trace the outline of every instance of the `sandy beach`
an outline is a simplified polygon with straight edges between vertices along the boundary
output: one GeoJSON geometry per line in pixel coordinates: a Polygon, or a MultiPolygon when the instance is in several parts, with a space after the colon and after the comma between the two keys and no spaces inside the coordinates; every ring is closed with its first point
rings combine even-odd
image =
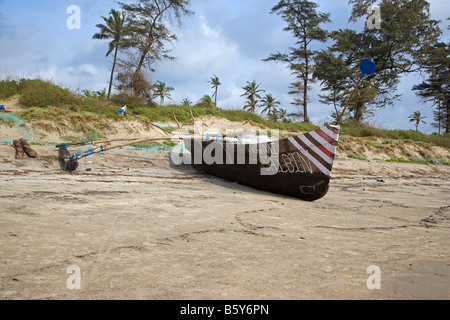
{"type": "Polygon", "coordinates": [[[256,190],[204,174],[186,165],[174,167],[169,160],[169,151],[147,152],[137,150],[117,149],[80,160],[80,167],[72,174],[62,171],[57,160],[57,150],[52,146],[32,146],[39,154],[37,159],[14,160],[14,148],[5,144],[0,146],[0,300],[44,299],[132,299],[171,300],[175,299],[218,300],[248,299],[252,300],[379,299],[450,299],[450,166],[363,161],[341,158],[336,159],[329,193],[320,201],[308,202],[256,190]],[[79,277],[72,283],[73,270],[79,270],[79,277]],[[71,288],[70,284],[78,283],[79,288],[71,288]]]}
{"type": "MultiPolygon", "coordinates": [[[[13,316],[23,315],[23,310],[39,314],[35,308],[17,308],[17,302],[47,301],[61,305],[66,301],[139,301],[153,318],[244,316],[286,319],[307,314],[303,306],[311,302],[347,301],[450,300],[450,207],[449,0],[407,1],[350,0],[346,2],[316,1],[215,1],[157,0],[48,2],[0,0],[0,278],[0,302],[11,307],[13,316]]],[[[99,309],[102,320],[108,311],[118,318],[118,308],[129,317],[132,309],[115,307],[99,309]]],[[[346,308],[342,315],[361,315],[361,310],[346,308]]],[[[92,309],[65,309],[91,316],[92,309]]],[[[329,308],[334,317],[344,308],[329,308]]],[[[324,311],[314,307],[315,315],[324,311]]]]}

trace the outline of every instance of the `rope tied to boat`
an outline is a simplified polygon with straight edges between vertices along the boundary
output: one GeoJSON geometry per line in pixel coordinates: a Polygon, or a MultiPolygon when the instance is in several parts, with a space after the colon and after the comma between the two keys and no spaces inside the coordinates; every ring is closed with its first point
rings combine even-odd
{"type": "Polygon", "coordinates": [[[90,150],[80,152],[70,155],[69,160],[77,160],[93,154],[94,154],[94,149],[90,148],[92,149],[88,149],[90,150]]]}
{"type": "MultiPolygon", "coordinates": [[[[96,149],[92,148],[86,151],[83,151],[76,153],[70,155],[69,160],[78,160],[87,157],[87,156],[95,154],[95,150],[96,149]]],[[[97,149],[101,150],[99,151],[101,152],[105,151],[104,147],[105,146],[101,145],[96,148],[97,149]]]]}

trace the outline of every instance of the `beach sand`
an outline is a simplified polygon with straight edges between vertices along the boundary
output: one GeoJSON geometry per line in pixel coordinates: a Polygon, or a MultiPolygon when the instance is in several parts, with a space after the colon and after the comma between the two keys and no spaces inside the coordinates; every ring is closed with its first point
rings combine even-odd
{"type": "Polygon", "coordinates": [[[146,152],[137,150],[117,149],[82,159],[78,170],[71,174],[60,170],[55,147],[49,146],[33,146],[40,156],[36,159],[14,160],[14,149],[8,145],[0,145],[0,299],[149,299],[153,300],[194,299],[237,300],[358,299],[450,299],[450,166],[336,159],[329,193],[319,201],[309,202],[256,190],[231,182],[203,174],[188,166],[171,166],[168,151],[146,152]],[[378,267],[379,273],[372,273],[371,265],[378,267]],[[80,284],[80,289],[71,289],[71,284],[80,284]]]}

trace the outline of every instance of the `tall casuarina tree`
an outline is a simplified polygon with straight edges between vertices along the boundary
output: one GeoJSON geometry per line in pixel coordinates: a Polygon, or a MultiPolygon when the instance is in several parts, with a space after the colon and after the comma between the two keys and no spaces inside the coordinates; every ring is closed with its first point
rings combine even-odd
{"type": "Polygon", "coordinates": [[[303,105],[303,114],[305,122],[309,122],[308,111],[308,93],[310,83],[313,81],[312,76],[313,71],[312,62],[316,51],[312,50],[312,43],[315,41],[324,42],[327,40],[328,32],[320,27],[320,24],[330,22],[329,13],[322,13],[317,11],[318,6],[315,2],[303,0],[282,0],[272,8],[271,13],[279,14],[288,25],[282,30],[292,33],[296,41],[295,47],[291,47],[289,54],[283,54],[279,52],[271,55],[262,61],[280,61],[288,64],[290,69],[297,79],[290,87],[295,88],[288,93],[298,96],[294,100],[293,105],[303,105]]]}
{"type": "Polygon", "coordinates": [[[94,34],[93,39],[109,39],[113,40],[109,43],[109,47],[106,56],[107,57],[114,51],[113,65],[112,67],[109,85],[108,94],[108,99],[110,99],[115,69],[117,60],[118,49],[122,44],[125,32],[125,13],[112,9],[111,10],[108,17],[100,17],[104,20],[105,24],[97,24],[96,27],[100,29],[100,32],[94,34]]]}
{"type": "Polygon", "coordinates": [[[378,6],[381,20],[379,28],[366,26],[361,32],[351,29],[342,29],[330,33],[334,43],[330,49],[344,62],[348,69],[357,70],[350,78],[351,82],[356,83],[360,78],[358,74],[358,66],[363,59],[370,58],[376,65],[376,71],[372,74],[367,76],[350,102],[349,109],[353,114],[355,120],[360,121],[367,117],[376,108],[383,108],[391,104],[401,96],[396,92],[402,76],[419,72],[428,72],[430,67],[434,68],[430,63],[430,54],[437,51],[431,49],[439,40],[442,34],[438,21],[431,18],[429,1],[422,0],[348,0],[353,9],[349,22],[356,22],[362,19],[366,21],[369,7],[378,6]]]}
{"type": "Polygon", "coordinates": [[[169,51],[167,45],[176,40],[176,35],[169,30],[169,22],[176,20],[180,25],[182,16],[194,14],[189,10],[190,0],[136,0],[134,3],[128,3],[118,2],[121,7],[127,14],[130,20],[130,25],[128,29],[127,39],[130,43],[130,48],[128,53],[133,57],[131,63],[134,69],[131,81],[131,86],[136,97],[141,94],[139,86],[140,78],[143,73],[143,69],[147,69],[154,72],[152,65],[157,61],[168,59],[172,60],[175,58],[168,55],[169,51]]]}
{"type": "Polygon", "coordinates": [[[450,43],[445,43],[441,42],[427,48],[426,55],[424,55],[424,67],[427,78],[421,84],[413,86],[413,91],[425,101],[432,102],[432,107],[438,108],[434,112],[434,117],[435,123],[431,124],[438,128],[439,135],[441,133],[441,129],[444,129],[444,133],[450,134],[450,61],[449,57],[450,53],[450,43]]]}

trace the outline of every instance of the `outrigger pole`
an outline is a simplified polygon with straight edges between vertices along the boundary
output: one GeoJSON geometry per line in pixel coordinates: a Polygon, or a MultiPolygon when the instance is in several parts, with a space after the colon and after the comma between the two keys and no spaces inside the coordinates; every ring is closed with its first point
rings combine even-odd
{"type": "Polygon", "coordinates": [[[374,62],[369,59],[365,59],[360,63],[360,68],[362,72],[362,74],[347,103],[336,123],[338,126],[344,114],[350,103],[350,102],[358,88],[363,78],[367,75],[373,74],[376,70],[376,66],[374,62]]]}
{"type": "MultiPolygon", "coordinates": [[[[125,106],[118,110],[119,114],[123,114],[125,118],[128,115],[130,115],[138,119],[140,119],[139,117],[133,114],[129,113],[128,114],[127,108],[126,104],[125,106]]],[[[154,124],[150,122],[150,126],[151,125],[156,128],[159,129],[168,134],[172,134],[169,131],[154,124]]]]}
{"type": "MultiPolygon", "coordinates": [[[[62,168],[66,171],[75,171],[78,167],[78,160],[88,156],[92,155],[106,151],[124,147],[139,143],[145,142],[156,141],[161,141],[177,139],[176,136],[157,137],[141,139],[119,139],[104,141],[92,142],[90,143],[94,146],[88,150],[72,154],[67,150],[67,146],[83,146],[87,144],[83,142],[77,143],[65,143],[59,144],[55,147],[59,148],[59,160],[62,168]],[[129,141],[119,145],[112,146],[106,145],[104,143],[115,142],[117,141],[129,141]]],[[[181,135],[178,139],[182,139],[181,135]]]]}
{"type": "MultiPolygon", "coordinates": [[[[174,135],[168,131],[155,125],[153,125],[169,134],[165,136],[140,139],[135,138],[107,140],[101,141],[94,141],[88,142],[84,141],[76,143],[62,143],[55,146],[59,149],[59,156],[58,158],[61,166],[64,171],[75,171],[78,167],[78,160],[88,156],[110,150],[124,147],[140,143],[153,141],[182,140],[187,136],[183,135],[174,135]],[[72,154],[68,151],[67,147],[74,146],[85,146],[88,145],[94,146],[88,150],[72,154]],[[127,142],[116,146],[105,145],[113,142],[122,142],[127,142]]],[[[125,106],[119,110],[119,113],[127,115],[127,108],[125,106]]],[[[180,130],[182,128],[176,117],[174,111],[173,114],[174,118],[180,130]]],[[[194,121],[195,126],[195,119],[191,110],[191,116],[194,121]]],[[[211,141],[217,138],[210,137],[211,141]]],[[[198,133],[200,133],[197,128],[198,133]]]]}
{"type": "MultiPolygon", "coordinates": [[[[109,150],[120,148],[139,143],[153,141],[160,141],[176,139],[176,137],[172,135],[172,133],[150,122],[152,126],[163,131],[168,136],[162,137],[156,137],[141,139],[115,139],[111,140],[86,142],[84,141],[76,143],[65,143],[59,144],[55,147],[59,149],[59,157],[58,157],[61,167],[66,171],[75,171],[78,167],[78,160],[91,155],[109,150]],[[88,150],[72,154],[68,151],[67,147],[72,146],[85,146],[88,145],[94,146],[88,150]],[[119,142],[122,141],[127,141],[127,143],[114,146],[105,145],[114,142],[119,142]]],[[[127,105],[118,110],[118,114],[122,114],[126,117],[128,115],[138,118],[138,117],[127,112],[127,105]]],[[[178,122],[177,120],[178,126],[180,126],[178,122]]]]}
{"type": "MultiPolygon", "coordinates": [[[[140,139],[118,139],[92,142],[88,143],[84,142],[76,143],[64,143],[56,145],[56,148],[59,148],[59,155],[58,159],[63,170],[66,171],[75,171],[78,167],[78,160],[92,155],[110,150],[121,148],[135,144],[153,141],[182,140],[186,138],[186,135],[173,135],[171,136],[165,136],[140,139]],[[67,146],[84,146],[86,145],[92,145],[93,147],[88,150],[72,154],[68,151],[67,146]],[[106,145],[106,143],[115,142],[119,142],[122,141],[127,142],[122,144],[112,146],[106,145]]],[[[221,138],[213,137],[207,138],[212,141],[221,138]]],[[[194,135],[189,135],[190,138],[197,137],[194,135]]],[[[197,136],[202,139],[204,137],[197,136]]]]}

